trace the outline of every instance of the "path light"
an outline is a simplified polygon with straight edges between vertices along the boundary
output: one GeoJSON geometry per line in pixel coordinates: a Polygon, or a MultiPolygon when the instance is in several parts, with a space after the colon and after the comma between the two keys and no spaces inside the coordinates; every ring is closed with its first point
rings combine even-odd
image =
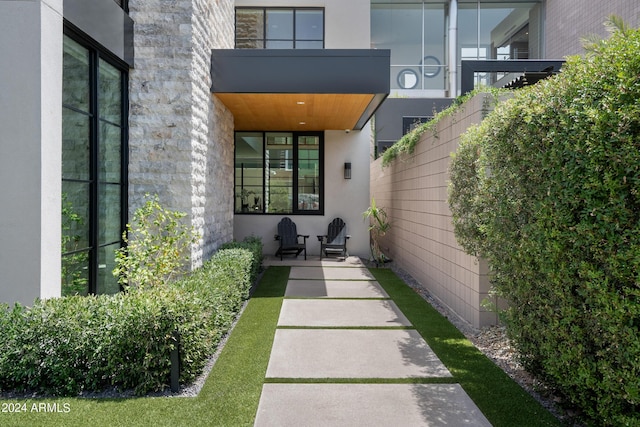
{"type": "Polygon", "coordinates": [[[351,179],[351,163],[349,162],[345,162],[344,165],[344,179],[351,179]]]}

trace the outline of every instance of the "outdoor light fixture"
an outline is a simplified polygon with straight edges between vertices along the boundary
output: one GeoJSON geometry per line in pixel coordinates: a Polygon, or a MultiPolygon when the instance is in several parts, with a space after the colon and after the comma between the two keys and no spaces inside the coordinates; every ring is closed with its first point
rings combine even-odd
{"type": "Polygon", "coordinates": [[[349,162],[345,162],[344,165],[344,179],[351,179],[351,163],[349,162]]]}

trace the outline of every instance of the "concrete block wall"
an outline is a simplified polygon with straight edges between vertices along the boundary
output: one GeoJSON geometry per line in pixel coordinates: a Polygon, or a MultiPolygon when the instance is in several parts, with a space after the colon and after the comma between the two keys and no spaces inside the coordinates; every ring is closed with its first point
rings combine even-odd
{"type": "Polygon", "coordinates": [[[231,240],[233,235],[233,115],[211,94],[210,63],[211,48],[233,48],[234,1],[230,0],[177,0],[169,2],[158,0],[129,0],[130,15],[136,23],[134,36],[135,64],[130,73],[129,162],[129,190],[130,216],[144,201],[145,193],[158,195],[163,206],[187,213],[190,222],[203,237],[192,249],[192,267],[197,267],[213,253],[221,243],[231,240]]]}
{"type": "Polygon", "coordinates": [[[584,54],[581,38],[594,34],[604,38],[609,36],[603,24],[610,15],[616,15],[622,17],[627,24],[637,28],[640,24],[640,0],[617,0],[613,1],[591,0],[547,0],[546,4],[545,43],[545,58],[561,58],[567,55],[584,54]]]}
{"type": "Polygon", "coordinates": [[[486,262],[466,254],[457,243],[454,235],[452,218],[447,201],[451,153],[457,149],[461,134],[472,125],[479,123],[487,112],[488,95],[481,94],[469,101],[455,114],[438,123],[436,132],[425,132],[412,155],[402,155],[389,166],[382,168],[380,157],[371,166],[371,192],[378,206],[386,208],[392,226],[382,242],[383,251],[425,287],[431,294],[473,326],[478,327],[498,323],[497,314],[483,307],[483,300],[488,299],[490,287],[486,262]]]}

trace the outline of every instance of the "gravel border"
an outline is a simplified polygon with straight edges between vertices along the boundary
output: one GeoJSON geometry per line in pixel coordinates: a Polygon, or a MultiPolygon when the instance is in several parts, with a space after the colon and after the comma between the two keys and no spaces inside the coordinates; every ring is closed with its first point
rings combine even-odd
{"type": "MultiPolygon", "coordinates": [[[[553,393],[552,389],[524,369],[518,360],[519,356],[517,351],[512,345],[506,333],[506,327],[502,325],[489,326],[478,329],[474,327],[451,310],[436,298],[419,282],[394,262],[390,262],[387,266],[407,284],[449,321],[477,348],[491,360],[561,422],[566,425],[577,427],[581,426],[576,420],[577,412],[560,406],[562,399],[553,393]]],[[[376,267],[373,263],[363,260],[368,267],[376,267]]]]}

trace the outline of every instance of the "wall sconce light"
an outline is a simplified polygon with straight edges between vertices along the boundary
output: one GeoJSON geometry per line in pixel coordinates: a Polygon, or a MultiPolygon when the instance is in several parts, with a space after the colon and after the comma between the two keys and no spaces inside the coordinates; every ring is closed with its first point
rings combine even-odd
{"type": "Polygon", "coordinates": [[[351,179],[351,163],[349,162],[345,162],[344,165],[344,179],[351,179]]]}

